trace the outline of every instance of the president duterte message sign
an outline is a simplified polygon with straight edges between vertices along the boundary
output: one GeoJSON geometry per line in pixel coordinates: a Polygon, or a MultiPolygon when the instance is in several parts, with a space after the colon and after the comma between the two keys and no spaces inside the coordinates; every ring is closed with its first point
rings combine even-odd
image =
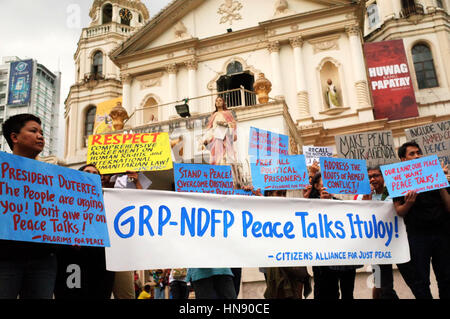
{"type": "Polygon", "coordinates": [[[364,44],[364,51],[367,65],[371,91],[374,105],[374,115],[375,119],[380,119],[387,118],[390,120],[395,120],[418,116],[418,110],[404,48],[403,40],[394,40],[364,44]]]}

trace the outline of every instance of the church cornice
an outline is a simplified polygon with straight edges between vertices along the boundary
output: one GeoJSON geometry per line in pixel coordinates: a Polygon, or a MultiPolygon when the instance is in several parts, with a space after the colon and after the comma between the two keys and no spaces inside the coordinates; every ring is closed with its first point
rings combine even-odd
{"type": "MultiPolygon", "coordinates": [[[[124,60],[128,60],[132,57],[137,57],[132,53],[144,48],[155,39],[164,31],[205,0],[186,0],[182,1],[176,0],[131,37],[111,52],[110,57],[113,62],[120,67],[124,60]]],[[[363,26],[363,7],[360,1],[326,1],[328,5],[334,5],[327,8],[301,13],[260,22],[258,27],[249,28],[250,30],[263,29],[266,33],[268,29],[279,28],[287,25],[298,24],[347,13],[347,18],[348,22],[352,21],[357,24],[362,28],[363,26]]],[[[246,30],[232,32],[231,34],[227,33],[212,38],[218,39],[222,37],[228,38],[233,37],[235,33],[248,32],[247,28],[246,30]]],[[[147,54],[160,50],[161,47],[149,49],[144,51],[147,54]]],[[[202,43],[211,39],[211,38],[198,40],[202,43]]]]}

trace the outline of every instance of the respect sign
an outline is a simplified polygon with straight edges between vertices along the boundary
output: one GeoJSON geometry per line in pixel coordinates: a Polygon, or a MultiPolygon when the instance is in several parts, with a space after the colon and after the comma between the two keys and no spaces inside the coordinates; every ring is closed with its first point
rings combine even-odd
{"type": "Polygon", "coordinates": [[[111,174],[122,173],[128,171],[153,171],[168,170],[173,168],[171,153],[170,142],[168,133],[139,133],[135,134],[116,134],[94,135],[89,136],[87,163],[95,164],[102,174],[111,174]]]}
{"type": "Polygon", "coordinates": [[[332,157],[333,155],[333,151],[332,147],[327,147],[307,146],[303,146],[303,154],[305,157],[307,166],[311,166],[312,165],[314,161],[319,162],[320,157],[332,157]]]}
{"type": "Polygon", "coordinates": [[[0,152],[1,173],[0,188],[0,239],[31,242],[86,246],[109,246],[109,238],[107,230],[104,209],[101,181],[99,176],[49,164],[6,153],[0,152]]]}
{"type": "Polygon", "coordinates": [[[370,194],[371,190],[367,170],[366,164],[364,160],[341,159],[333,158],[328,158],[320,157],[320,163],[321,167],[323,184],[327,189],[328,192],[332,194],[370,194]]]}
{"type": "Polygon", "coordinates": [[[414,141],[419,144],[425,156],[435,154],[439,157],[439,162],[443,162],[446,165],[450,165],[450,120],[449,120],[416,127],[404,130],[408,141],[414,141]]]}
{"type": "Polygon", "coordinates": [[[105,189],[105,203],[111,247],[106,248],[107,269],[111,271],[141,270],[158,268],[249,267],[311,266],[404,263],[410,260],[406,231],[403,219],[396,214],[392,203],[375,201],[336,201],[332,200],[223,195],[123,189],[105,189]]]}
{"type": "Polygon", "coordinates": [[[448,182],[436,155],[423,157],[413,160],[405,161],[380,167],[385,181],[385,184],[391,197],[399,197],[404,195],[409,191],[415,191],[418,193],[424,192],[436,189],[445,188],[449,186],[448,182]]]}
{"type": "Polygon", "coordinates": [[[289,137],[285,135],[263,130],[255,127],[250,127],[249,144],[249,150],[248,152],[249,156],[256,158],[263,157],[279,155],[285,156],[289,155],[289,137]]]}
{"type": "Polygon", "coordinates": [[[255,189],[268,190],[291,189],[305,189],[309,184],[309,176],[308,174],[304,155],[290,155],[292,156],[270,157],[262,157],[258,158],[253,162],[251,164],[252,184],[255,189]]]}
{"type": "Polygon", "coordinates": [[[375,131],[373,132],[367,132],[344,135],[339,135],[335,137],[335,140],[338,158],[357,159],[361,159],[366,160],[368,166],[372,166],[388,164],[398,161],[396,154],[392,133],[392,131],[375,131]]]}
{"type": "Polygon", "coordinates": [[[226,165],[216,165],[194,164],[184,164],[174,163],[174,172],[175,188],[177,192],[196,192],[222,194],[232,194],[234,193],[231,167],[226,165]]]}

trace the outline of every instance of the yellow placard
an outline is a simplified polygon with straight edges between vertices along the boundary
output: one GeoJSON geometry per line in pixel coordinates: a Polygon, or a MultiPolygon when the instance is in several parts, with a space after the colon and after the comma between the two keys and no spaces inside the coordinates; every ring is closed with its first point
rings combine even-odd
{"type": "Polygon", "coordinates": [[[110,174],[123,173],[127,171],[155,171],[168,170],[173,168],[169,135],[168,133],[138,133],[136,134],[115,134],[93,135],[89,137],[87,163],[95,164],[101,174],[110,174]]]}
{"type": "Polygon", "coordinates": [[[113,108],[117,105],[118,102],[122,103],[122,97],[117,98],[102,102],[97,105],[96,114],[94,125],[94,131],[93,129],[94,134],[99,134],[106,133],[114,131],[112,124],[112,120],[109,114],[113,108]]]}

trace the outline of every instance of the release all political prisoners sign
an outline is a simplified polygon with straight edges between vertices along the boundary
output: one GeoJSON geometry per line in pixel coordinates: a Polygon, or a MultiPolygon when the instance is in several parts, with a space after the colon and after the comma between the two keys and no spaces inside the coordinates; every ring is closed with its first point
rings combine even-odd
{"type": "Polygon", "coordinates": [[[224,195],[124,189],[105,189],[106,212],[111,245],[106,251],[107,269],[111,271],[143,270],[156,268],[255,267],[342,265],[406,263],[410,259],[405,226],[402,218],[397,216],[392,203],[376,201],[335,201],[331,200],[224,195]]]}
{"type": "Polygon", "coordinates": [[[450,165],[450,120],[432,123],[404,130],[408,141],[414,141],[419,144],[424,156],[436,154],[439,158],[439,162],[443,162],[444,165],[450,165]]]}
{"type": "Polygon", "coordinates": [[[0,152],[1,169],[0,174],[0,239],[31,242],[86,246],[109,246],[109,241],[104,210],[101,181],[98,175],[90,174],[18,156],[0,152]]]}
{"type": "Polygon", "coordinates": [[[357,159],[365,159],[368,167],[379,165],[388,164],[398,161],[393,140],[392,131],[388,130],[386,131],[381,131],[363,132],[359,133],[335,136],[335,141],[338,158],[357,159]]]}
{"type": "Polygon", "coordinates": [[[381,166],[381,171],[383,175],[386,186],[391,197],[399,197],[404,195],[409,191],[415,191],[419,193],[447,187],[450,186],[436,155],[433,156],[423,157],[413,160],[405,161],[389,165],[381,166]]]}
{"type": "Polygon", "coordinates": [[[418,116],[418,110],[404,47],[402,39],[398,40],[364,43],[364,53],[368,70],[369,82],[374,104],[374,115],[375,119],[380,119],[387,118],[390,120],[395,120],[418,116]]]}
{"type": "Polygon", "coordinates": [[[263,157],[259,157],[251,164],[252,184],[254,189],[269,190],[300,189],[306,188],[309,184],[309,178],[304,155],[290,155],[292,156],[263,157]]]}
{"type": "Polygon", "coordinates": [[[127,171],[155,171],[168,170],[173,168],[173,164],[171,154],[170,142],[168,133],[138,133],[136,134],[116,134],[94,135],[89,136],[87,163],[95,164],[102,174],[110,174],[123,173],[127,171]]]}

